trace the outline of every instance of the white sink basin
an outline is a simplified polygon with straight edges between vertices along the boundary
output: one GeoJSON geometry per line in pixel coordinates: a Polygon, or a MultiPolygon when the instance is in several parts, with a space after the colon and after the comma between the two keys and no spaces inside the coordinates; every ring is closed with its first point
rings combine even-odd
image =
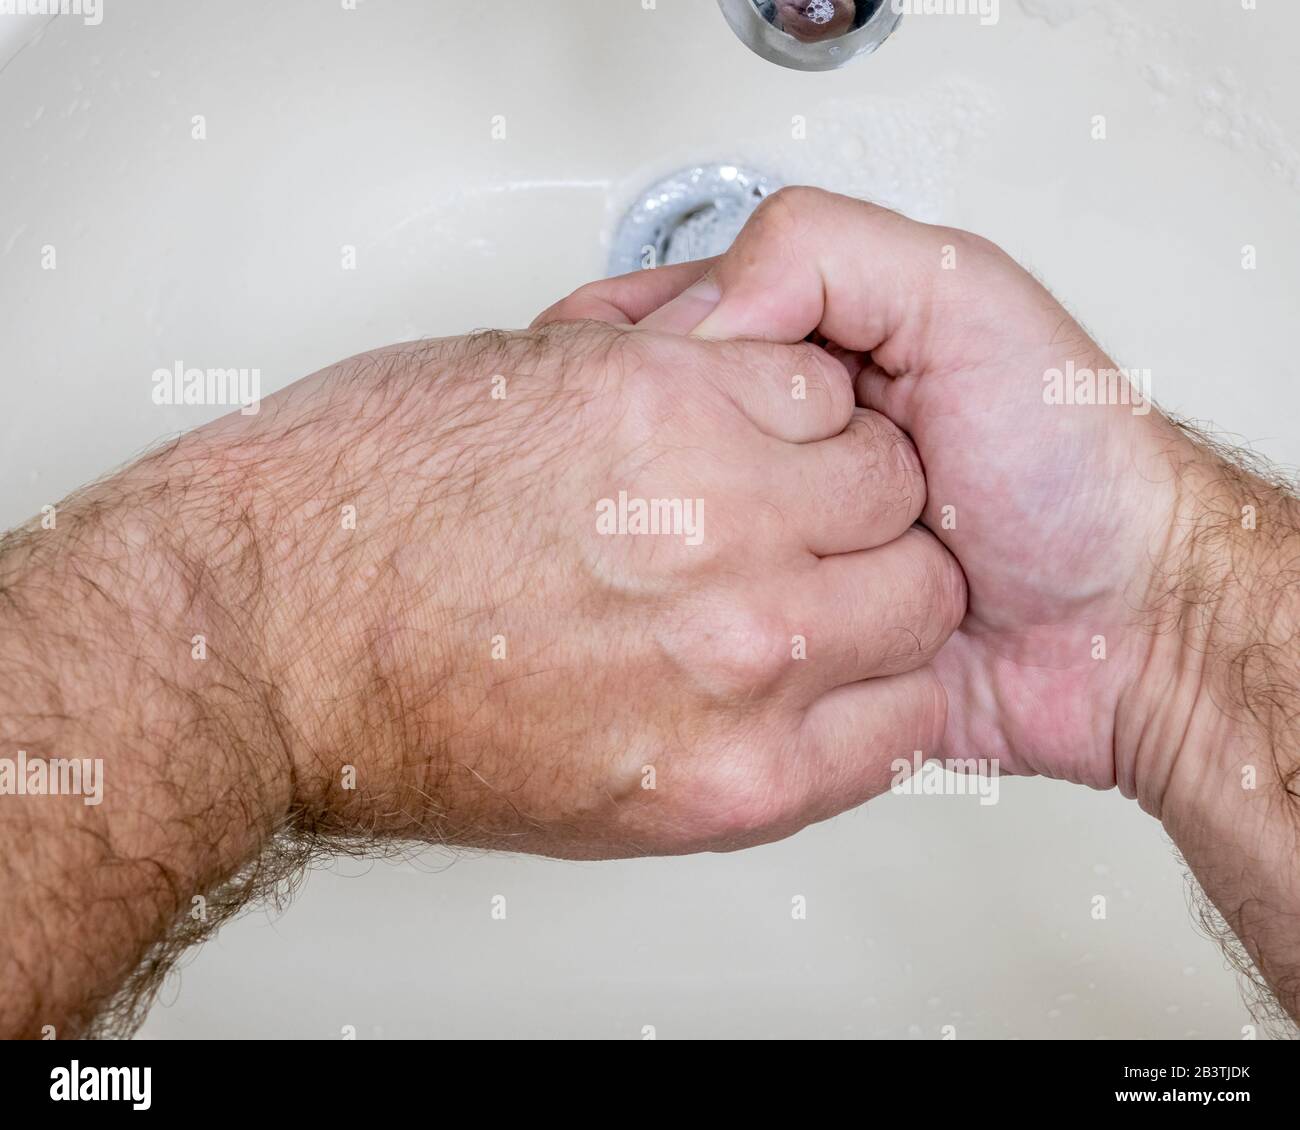
{"type": "MultiPolygon", "coordinates": [[[[1300,77],[1294,66],[1300,7],[1277,3],[1252,12],[1182,0],[1004,0],[998,26],[960,17],[910,17],[876,56],[829,75],[782,71],[749,53],[706,0],[584,0],[361,3],[355,12],[318,0],[108,0],[100,27],[62,16],[14,55],[28,30],[0,23],[0,305],[3,353],[2,524],[14,524],[160,437],[219,415],[220,409],[154,406],[151,373],[175,365],[260,368],[266,392],[341,357],[395,340],[522,324],[567,291],[604,272],[609,234],[631,198],[660,175],[696,161],[734,161],[778,176],[859,194],[994,237],[1036,270],[1124,365],[1150,369],[1160,402],[1249,437],[1273,458],[1300,463],[1300,389],[1292,350],[1300,271],[1300,77]],[[1258,247],[1259,270],[1241,269],[1245,244],[1258,247]],[[1106,115],[1107,141],[1092,140],[1094,115],[1106,115]],[[356,270],[341,269],[345,245],[356,248],[356,270]],[[42,270],[44,247],[56,249],[57,270],[42,270]]],[[[996,808],[961,798],[887,798],[784,843],[735,856],[582,866],[502,857],[341,866],[315,877],[273,929],[260,914],[230,926],[192,962],[146,1023],[147,1036],[363,1036],[473,1035],[700,1036],[816,1035],[1006,1037],[1238,1037],[1248,1018],[1216,948],[1193,931],[1180,874],[1159,826],[1121,798],[1036,780],[1005,783],[996,808]],[[1110,918],[1091,920],[1092,895],[1108,895],[1110,918]],[[509,896],[508,921],[488,915],[496,893],[509,896]],[[791,921],[792,896],[808,897],[808,921],[791,921]]]]}

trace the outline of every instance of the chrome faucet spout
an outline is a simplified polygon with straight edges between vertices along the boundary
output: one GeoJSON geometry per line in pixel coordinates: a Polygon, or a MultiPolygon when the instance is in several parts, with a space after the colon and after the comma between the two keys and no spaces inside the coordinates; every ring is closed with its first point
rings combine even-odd
{"type": "Polygon", "coordinates": [[[717,0],[730,26],[748,47],[763,58],[790,68],[809,71],[833,70],[872,52],[895,30],[902,18],[900,6],[891,0],[717,0]]]}

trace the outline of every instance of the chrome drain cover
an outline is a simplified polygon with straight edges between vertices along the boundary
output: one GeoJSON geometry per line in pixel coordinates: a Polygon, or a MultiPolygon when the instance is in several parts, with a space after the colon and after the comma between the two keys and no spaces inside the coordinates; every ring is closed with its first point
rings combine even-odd
{"type": "Polygon", "coordinates": [[[626,214],[613,238],[608,270],[611,276],[713,256],[725,252],[759,203],[782,185],[773,178],[736,164],[713,164],[689,167],[659,181],[643,193],[626,214]]]}

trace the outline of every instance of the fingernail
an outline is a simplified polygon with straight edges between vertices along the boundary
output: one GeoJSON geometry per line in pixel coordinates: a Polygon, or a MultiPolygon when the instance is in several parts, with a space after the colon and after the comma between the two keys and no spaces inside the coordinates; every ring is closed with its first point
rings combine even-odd
{"type": "Polygon", "coordinates": [[[712,277],[706,275],[665,305],[648,316],[640,323],[642,327],[668,333],[690,334],[706,320],[721,300],[721,289],[712,277]]]}

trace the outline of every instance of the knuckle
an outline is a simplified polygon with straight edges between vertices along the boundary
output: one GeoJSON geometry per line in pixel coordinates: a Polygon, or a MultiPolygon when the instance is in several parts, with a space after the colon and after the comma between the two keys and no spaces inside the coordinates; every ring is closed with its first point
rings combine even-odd
{"type": "Polygon", "coordinates": [[[825,407],[830,417],[847,423],[851,418],[855,404],[855,393],[846,369],[817,346],[806,344],[798,347],[794,358],[798,374],[804,378],[807,398],[812,404],[825,407]]]}
{"type": "Polygon", "coordinates": [[[804,186],[791,186],[781,188],[767,197],[754,212],[751,222],[768,235],[780,235],[787,234],[801,227],[812,212],[821,207],[830,199],[830,194],[820,189],[804,186]]]}
{"type": "Polygon", "coordinates": [[[913,518],[919,517],[925,505],[927,493],[926,481],[919,453],[909,437],[900,433],[889,442],[889,458],[896,471],[896,503],[899,509],[909,512],[913,518]]]}
{"type": "Polygon", "coordinates": [[[700,790],[701,810],[698,815],[715,850],[733,850],[772,838],[772,832],[796,822],[798,804],[756,735],[754,741],[738,740],[735,745],[717,750],[703,771],[704,781],[700,790]]]}
{"type": "Polygon", "coordinates": [[[874,497],[883,498],[882,492],[889,492],[887,500],[890,504],[915,509],[918,514],[924,501],[924,474],[919,455],[911,439],[887,418],[869,409],[856,409],[846,433],[851,446],[852,489],[861,495],[864,483],[871,483],[874,497]]]}
{"type": "Polygon", "coordinates": [[[933,659],[962,621],[966,608],[966,585],[964,575],[952,555],[926,530],[913,529],[902,536],[909,546],[889,587],[895,595],[887,632],[881,636],[882,646],[878,657],[885,668],[895,673],[914,670],[933,659]]]}
{"type": "Polygon", "coordinates": [[[870,425],[870,452],[863,458],[869,458],[878,486],[881,503],[889,512],[904,511],[917,518],[923,509],[926,496],[926,482],[920,457],[912,440],[889,420],[875,413],[870,413],[875,418],[870,425]]]}
{"type": "Polygon", "coordinates": [[[871,409],[859,408],[854,411],[850,424],[849,432],[855,451],[860,458],[873,464],[890,455],[893,449],[900,441],[907,442],[907,437],[890,419],[871,409]]]}
{"type": "Polygon", "coordinates": [[[774,687],[788,668],[791,648],[791,638],[780,616],[748,605],[731,605],[708,623],[694,628],[687,651],[687,662],[696,685],[710,700],[733,705],[762,697],[774,687]]]}
{"type": "Polygon", "coordinates": [[[930,656],[937,651],[961,622],[966,612],[967,594],[965,577],[954,557],[932,536],[926,535],[926,551],[921,555],[918,581],[922,595],[921,605],[926,614],[925,631],[921,638],[923,650],[930,656]]]}
{"type": "Polygon", "coordinates": [[[798,215],[819,207],[824,206],[835,198],[833,194],[821,188],[807,185],[784,186],[768,196],[761,206],[773,210],[790,210],[798,215]]]}

